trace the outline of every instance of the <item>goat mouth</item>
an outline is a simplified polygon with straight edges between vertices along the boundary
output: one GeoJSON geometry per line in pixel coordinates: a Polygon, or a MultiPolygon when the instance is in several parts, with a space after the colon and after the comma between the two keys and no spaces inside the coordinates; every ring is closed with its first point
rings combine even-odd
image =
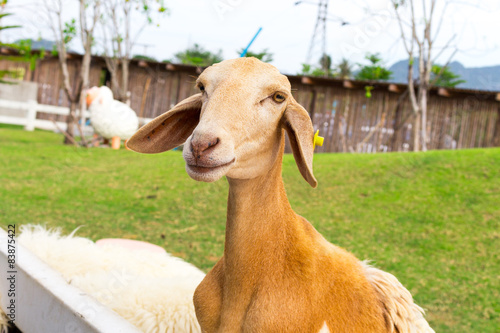
{"type": "Polygon", "coordinates": [[[211,172],[227,167],[231,165],[235,162],[235,158],[233,158],[230,162],[217,165],[211,166],[204,165],[204,166],[188,164],[189,169],[197,173],[198,173],[202,174],[211,172]]]}

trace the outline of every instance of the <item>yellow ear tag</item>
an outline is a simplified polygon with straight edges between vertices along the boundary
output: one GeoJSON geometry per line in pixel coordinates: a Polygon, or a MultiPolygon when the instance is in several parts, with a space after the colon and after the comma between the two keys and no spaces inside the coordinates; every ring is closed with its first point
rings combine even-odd
{"type": "Polygon", "coordinates": [[[324,137],[319,136],[319,131],[318,129],[314,135],[313,144],[313,150],[314,150],[316,146],[323,146],[324,141],[324,137]]]}

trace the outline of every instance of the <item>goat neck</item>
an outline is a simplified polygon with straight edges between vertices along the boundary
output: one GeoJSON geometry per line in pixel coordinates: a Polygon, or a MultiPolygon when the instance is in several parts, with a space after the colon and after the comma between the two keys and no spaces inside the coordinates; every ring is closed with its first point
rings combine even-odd
{"type": "MultiPolygon", "coordinates": [[[[299,233],[302,225],[298,217],[291,207],[287,198],[281,174],[282,170],[282,154],[279,154],[268,173],[251,179],[236,179],[228,177],[229,185],[229,191],[226,230],[226,240],[224,252],[225,267],[229,272],[234,269],[241,273],[247,270],[252,270],[254,276],[257,272],[269,272],[270,265],[276,266],[277,261],[284,260],[286,251],[291,247],[290,240],[301,241],[301,237],[292,237],[294,233],[299,233]]],[[[284,149],[284,135],[281,149],[284,149]]]]}

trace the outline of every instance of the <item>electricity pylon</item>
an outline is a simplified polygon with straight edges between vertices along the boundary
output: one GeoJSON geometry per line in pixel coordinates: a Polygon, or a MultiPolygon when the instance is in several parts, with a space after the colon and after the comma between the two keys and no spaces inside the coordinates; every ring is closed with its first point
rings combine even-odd
{"type": "Polygon", "coordinates": [[[313,35],[312,36],[307,56],[306,63],[310,65],[313,57],[318,54],[316,50],[319,46],[321,50],[321,56],[318,58],[322,60],[321,61],[322,70],[327,74],[328,70],[328,62],[323,59],[326,55],[326,24],[328,12],[328,4],[329,0],[319,0],[318,7],[318,13],[313,35]]]}

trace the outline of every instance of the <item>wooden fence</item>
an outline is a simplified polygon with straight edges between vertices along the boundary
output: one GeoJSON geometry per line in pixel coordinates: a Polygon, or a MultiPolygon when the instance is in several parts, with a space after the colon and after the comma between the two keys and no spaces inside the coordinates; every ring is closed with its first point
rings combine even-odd
{"type": "MultiPolygon", "coordinates": [[[[317,148],[319,152],[374,152],[411,151],[413,147],[413,114],[408,99],[405,94],[406,86],[386,83],[373,83],[295,76],[289,76],[294,96],[310,113],[315,129],[319,129],[321,135],[325,137],[324,147],[317,148]],[[365,86],[373,86],[371,99],[366,97],[365,86]]],[[[431,90],[429,98],[427,132],[429,149],[455,149],[500,146],[500,93],[457,89],[448,90],[435,88],[431,90]]],[[[166,111],[183,99],[195,93],[194,82],[202,69],[191,66],[139,61],[131,61],[130,73],[131,106],[140,117],[152,118],[166,111]]],[[[62,81],[57,59],[52,57],[47,57],[40,61],[32,73],[26,64],[0,61],[0,69],[17,68],[24,73],[24,80],[39,82],[38,103],[61,106],[67,106],[68,102],[61,87],[62,81]]],[[[104,60],[94,56],[91,67],[90,79],[91,85],[109,84],[109,74],[106,70],[104,60]]],[[[69,70],[73,78],[77,76],[81,59],[80,55],[70,55],[69,70]]]]}
{"type": "MultiPolygon", "coordinates": [[[[373,84],[372,97],[367,99],[365,88],[368,84],[361,82],[304,78],[300,77],[289,77],[293,88],[297,89],[294,93],[297,100],[309,110],[315,128],[325,135],[325,145],[317,150],[327,152],[373,152],[404,151],[413,150],[413,132],[414,115],[406,92],[406,86],[383,83],[373,84]]],[[[500,95],[496,93],[476,91],[433,89],[430,94],[428,109],[427,136],[429,149],[456,149],[500,146],[500,95]]]]}

